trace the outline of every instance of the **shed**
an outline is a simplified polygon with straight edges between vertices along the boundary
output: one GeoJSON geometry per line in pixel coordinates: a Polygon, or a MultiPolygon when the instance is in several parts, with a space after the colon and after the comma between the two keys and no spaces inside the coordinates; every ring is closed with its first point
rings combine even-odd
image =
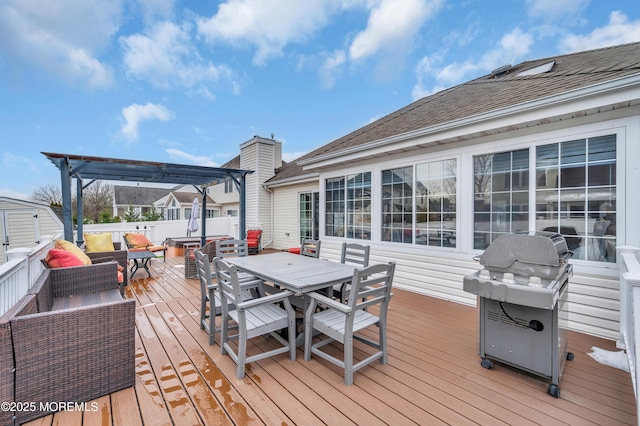
{"type": "Polygon", "coordinates": [[[0,197],[0,237],[2,244],[0,251],[0,265],[6,261],[5,254],[7,250],[17,248],[31,248],[39,244],[42,236],[54,236],[63,232],[63,222],[61,216],[61,209],[38,203],[5,197],[0,197]]]}

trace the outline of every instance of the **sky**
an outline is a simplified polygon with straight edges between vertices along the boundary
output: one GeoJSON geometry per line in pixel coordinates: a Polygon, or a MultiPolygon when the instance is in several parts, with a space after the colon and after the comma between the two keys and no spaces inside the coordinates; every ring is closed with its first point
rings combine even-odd
{"type": "Polygon", "coordinates": [[[283,157],[287,162],[345,135],[420,98],[486,74],[503,65],[618,44],[640,41],[640,0],[228,0],[224,1],[136,0],[3,0],[0,4],[0,196],[28,199],[39,186],[60,185],[59,170],[40,153],[48,152],[210,166],[220,166],[239,154],[239,146],[256,135],[282,141],[283,157]]]}

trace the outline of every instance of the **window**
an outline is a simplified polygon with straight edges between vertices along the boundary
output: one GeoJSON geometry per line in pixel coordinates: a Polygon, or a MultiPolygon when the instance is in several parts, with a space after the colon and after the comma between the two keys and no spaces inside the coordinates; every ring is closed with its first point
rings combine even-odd
{"type": "Polygon", "coordinates": [[[237,217],[238,215],[238,210],[234,209],[231,209],[226,211],[226,216],[229,217],[237,217]]]}
{"type": "Polygon", "coordinates": [[[371,172],[366,172],[347,176],[347,192],[346,196],[347,208],[347,233],[346,237],[361,240],[371,240],[371,172]]]}
{"type": "Polygon", "coordinates": [[[325,233],[327,236],[344,237],[344,223],[345,217],[344,213],[345,209],[345,180],[343,176],[338,178],[334,178],[326,179],[325,194],[326,198],[325,202],[326,206],[325,229],[325,233]]]}
{"type": "Polygon", "coordinates": [[[485,249],[498,235],[525,231],[529,231],[529,149],[484,155],[474,157],[474,249],[485,249]]]}
{"type": "Polygon", "coordinates": [[[457,189],[457,159],[446,159],[382,171],[382,240],[401,243],[445,247],[456,247],[457,236],[456,227],[457,189]]]}
{"type": "Polygon", "coordinates": [[[407,243],[413,243],[413,166],[382,171],[382,241],[387,241],[407,243]]]}
{"type": "Polygon", "coordinates": [[[416,244],[445,247],[456,247],[456,186],[456,160],[445,160],[416,165],[415,201],[416,219],[416,244]]]}
{"type": "Polygon", "coordinates": [[[325,232],[326,236],[344,237],[363,240],[371,240],[371,172],[365,172],[339,177],[326,179],[325,184],[325,232]]]}
{"type": "Polygon", "coordinates": [[[319,239],[319,192],[308,193],[303,193],[299,194],[299,206],[300,228],[300,232],[299,236],[301,241],[304,238],[319,239]]]}
{"type": "Polygon", "coordinates": [[[220,211],[217,209],[206,209],[207,214],[207,218],[218,218],[220,215],[220,211]]]}
{"type": "Polygon", "coordinates": [[[229,179],[224,182],[225,187],[224,192],[227,193],[231,193],[233,192],[234,184],[233,180],[229,179]]]}
{"type": "Polygon", "coordinates": [[[564,235],[570,250],[574,252],[574,259],[611,262],[615,262],[616,228],[616,135],[609,135],[540,146],[536,149],[536,229],[558,232],[564,235]]]}

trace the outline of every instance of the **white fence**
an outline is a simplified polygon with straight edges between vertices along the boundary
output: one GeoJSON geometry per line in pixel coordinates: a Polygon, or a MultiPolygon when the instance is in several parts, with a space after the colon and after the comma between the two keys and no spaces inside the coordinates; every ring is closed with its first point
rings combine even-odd
{"type": "MultiPolygon", "coordinates": [[[[187,236],[187,230],[188,220],[143,222],[119,223],[105,224],[83,225],[83,232],[88,233],[111,232],[113,241],[122,243],[124,234],[130,232],[139,233],[143,233],[155,244],[160,244],[168,238],[187,236]]],[[[238,217],[223,217],[221,218],[210,218],[206,219],[206,235],[228,235],[238,239],[239,235],[238,217]]],[[[201,229],[191,234],[191,236],[201,236],[201,229]]],[[[76,237],[76,241],[84,239],[76,237]]]]}
{"type": "Polygon", "coordinates": [[[640,349],[638,338],[640,338],[640,263],[639,258],[640,252],[640,248],[625,246],[623,247],[618,247],[618,251],[621,271],[620,276],[620,340],[617,345],[626,350],[635,395],[637,410],[637,417],[640,423],[640,409],[638,406],[638,388],[640,376],[640,369],[638,363],[638,352],[640,349]]]}
{"type": "Polygon", "coordinates": [[[44,269],[42,262],[52,245],[53,237],[42,237],[43,242],[32,249],[22,248],[8,250],[6,254],[8,259],[6,263],[0,265],[0,316],[2,315],[21,299],[29,290],[38,278],[44,269]]]}

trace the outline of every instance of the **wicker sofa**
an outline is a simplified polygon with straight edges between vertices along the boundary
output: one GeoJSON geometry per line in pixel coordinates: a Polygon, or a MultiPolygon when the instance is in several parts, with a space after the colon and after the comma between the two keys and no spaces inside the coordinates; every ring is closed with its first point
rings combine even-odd
{"type": "Polygon", "coordinates": [[[18,424],[46,415],[49,411],[40,411],[40,403],[63,402],[85,402],[135,384],[135,299],[124,300],[117,285],[117,262],[112,261],[93,265],[45,270],[28,294],[0,318],[0,402],[33,402],[37,410],[0,411],[0,425],[18,424]]]}

